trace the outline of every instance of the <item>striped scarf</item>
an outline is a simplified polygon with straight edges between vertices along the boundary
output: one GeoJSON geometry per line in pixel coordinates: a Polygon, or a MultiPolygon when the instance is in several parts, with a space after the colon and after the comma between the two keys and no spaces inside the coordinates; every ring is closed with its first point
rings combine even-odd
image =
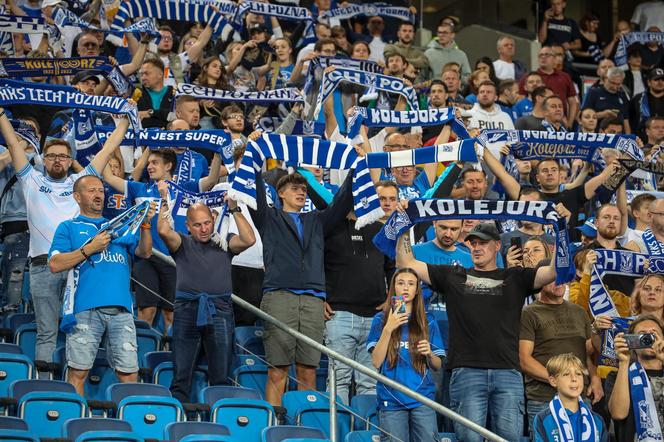
{"type": "Polygon", "coordinates": [[[256,173],[260,172],[266,159],[282,160],[288,165],[295,167],[301,164],[320,166],[324,168],[344,170],[353,169],[352,190],[354,201],[354,211],[358,218],[356,226],[360,228],[381,218],[384,214],[380,206],[365,159],[359,156],[353,146],[347,144],[323,140],[315,138],[268,134],[264,134],[257,140],[248,144],[240,166],[233,181],[230,193],[233,198],[256,209],[256,173]]]}

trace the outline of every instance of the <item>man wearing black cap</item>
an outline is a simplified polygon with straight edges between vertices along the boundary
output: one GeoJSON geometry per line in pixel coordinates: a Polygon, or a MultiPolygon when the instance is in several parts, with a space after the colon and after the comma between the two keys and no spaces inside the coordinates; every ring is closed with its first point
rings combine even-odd
{"type": "Polygon", "coordinates": [[[634,97],[631,102],[629,118],[631,127],[633,132],[639,135],[642,139],[646,138],[644,131],[646,122],[649,118],[656,116],[664,117],[664,69],[657,68],[650,71],[648,78],[646,91],[634,97]]]}
{"type": "MultiPolygon", "coordinates": [[[[518,352],[519,329],[522,306],[526,297],[535,293],[542,287],[554,281],[556,273],[553,261],[536,269],[519,267],[504,269],[497,268],[496,259],[501,247],[500,236],[494,223],[480,223],[465,237],[470,246],[473,267],[467,269],[460,266],[431,265],[415,259],[410,244],[410,234],[406,233],[399,238],[397,245],[396,263],[398,268],[411,268],[434,290],[446,295],[449,324],[449,358],[445,367],[452,369],[450,384],[451,409],[482,426],[487,426],[487,417],[490,413],[491,430],[507,440],[519,440],[523,429],[524,391],[518,352]]],[[[468,442],[479,442],[484,438],[466,427],[455,424],[454,430],[459,439],[468,442]]]]}

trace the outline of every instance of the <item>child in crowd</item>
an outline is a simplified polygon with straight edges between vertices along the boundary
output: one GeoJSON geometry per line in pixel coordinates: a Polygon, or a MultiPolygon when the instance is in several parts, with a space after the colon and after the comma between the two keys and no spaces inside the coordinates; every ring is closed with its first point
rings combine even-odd
{"type": "MultiPolygon", "coordinates": [[[[411,268],[398,269],[392,279],[384,309],[374,317],[367,341],[367,348],[372,354],[373,365],[384,375],[433,400],[435,396],[435,383],[431,370],[440,370],[445,352],[439,328],[434,318],[426,313],[419,278],[411,268]]],[[[377,390],[380,425],[384,433],[381,437],[382,441],[400,440],[405,442],[432,441],[437,431],[436,415],[432,409],[409,397],[378,382],[377,390]]]]}
{"type": "Polygon", "coordinates": [[[548,361],[546,367],[551,385],[557,389],[557,393],[549,404],[549,408],[540,412],[535,418],[533,426],[534,430],[534,441],[539,442],[601,442],[608,441],[608,434],[600,416],[594,413],[581,397],[584,390],[584,377],[585,367],[582,361],[571,353],[567,353],[555,356],[548,361]]]}

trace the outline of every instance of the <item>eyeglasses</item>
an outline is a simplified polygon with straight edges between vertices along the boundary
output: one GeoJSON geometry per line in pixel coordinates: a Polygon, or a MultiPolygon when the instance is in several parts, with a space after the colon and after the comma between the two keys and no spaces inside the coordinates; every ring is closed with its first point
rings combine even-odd
{"type": "Polygon", "coordinates": [[[404,150],[409,149],[409,146],[404,144],[387,144],[383,146],[386,148],[396,149],[400,149],[404,150]]]}
{"type": "Polygon", "coordinates": [[[163,36],[162,35],[161,40],[166,41],[172,41],[173,39],[173,37],[169,36],[163,36]]]}
{"type": "Polygon", "coordinates": [[[234,119],[236,120],[240,120],[244,119],[244,115],[242,114],[232,114],[227,117],[228,120],[234,119]]]}
{"type": "Polygon", "coordinates": [[[557,57],[564,57],[564,54],[562,53],[555,53],[553,54],[552,55],[552,56],[557,57]]]}
{"type": "Polygon", "coordinates": [[[99,44],[95,42],[90,42],[82,44],[82,47],[87,48],[98,48],[99,46],[99,44]]]}
{"type": "Polygon", "coordinates": [[[541,53],[537,56],[542,57],[551,57],[555,55],[551,53],[550,53],[541,53]]]}
{"type": "Polygon", "coordinates": [[[44,154],[44,159],[51,161],[55,161],[56,160],[61,161],[65,161],[71,159],[72,157],[66,154],[46,154],[45,156],[44,154]]]}

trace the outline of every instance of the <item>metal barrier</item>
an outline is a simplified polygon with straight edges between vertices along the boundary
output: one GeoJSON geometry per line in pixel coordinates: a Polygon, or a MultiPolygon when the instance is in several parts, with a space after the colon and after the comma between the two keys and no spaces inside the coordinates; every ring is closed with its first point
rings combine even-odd
{"type": "MultiPolygon", "coordinates": [[[[436,402],[369,368],[328,348],[305,335],[295,330],[251,304],[235,295],[231,295],[232,301],[265,321],[269,322],[299,340],[313,347],[322,353],[327,355],[329,359],[328,371],[329,375],[330,411],[330,442],[339,442],[336,432],[337,416],[336,392],[335,361],[342,363],[414,399],[431,408],[438,413],[447,417],[465,426],[478,433],[490,441],[503,442],[508,442],[494,433],[445,407],[436,402]]],[[[153,255],[174,266],[175,262],[171,257],[153,249],[153,255]]]]}

